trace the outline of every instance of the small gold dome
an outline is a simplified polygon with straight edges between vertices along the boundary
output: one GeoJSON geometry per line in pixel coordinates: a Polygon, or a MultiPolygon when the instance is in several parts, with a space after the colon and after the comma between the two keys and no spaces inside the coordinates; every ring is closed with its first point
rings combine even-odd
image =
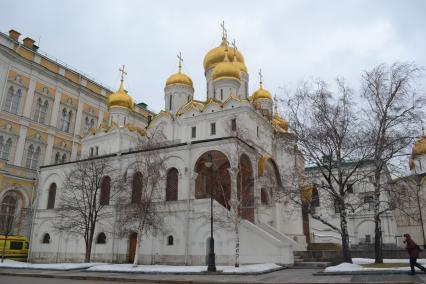
{"type": "Polygon", "coordinates": [[[426,153],[426,137],[424,134],[414,145],[413,149],[412,150],[412,157],[414,158],[418,156],[425,155],[426,153]]]}
{"type": "Polygon", "coordinates": [[[213,67],[215,67],[218,63],[223,62],[225,55],[226,49],[229,49],[230,54],[234,54],[235,53],[237,61],[243,64],[244,64],[244,59],[242,54],[237,50],[231,47],[228,47],[228,43],[227,43],[226,39],[223,39],[221,44],[217,47],[209,51],[205,56],[203,66],[204,64],[204,70],[206,71],[213,67]]]}
{"type": "Polygon", "coordinates": [[[274,116],[273,121],[273,123],[280,127],[282,129],[286,132],[288,132],[288,127],[289,123],[283,118],[276,113],[274,116]]]}
{"type": "Polygon", "coordinates": [[[236,54],[234,54],[233,59],[233,64],[237,66],[238,69],[242,72],[248,73],[247,68],[245,64],[237,60],[236,54]]]}
{"type": "Polygon", "coordinates": [[[236,80],[240,81],[240,69],[232,62],[230,62],[228,56],[227,51],[225,51],[225,56],[223,61],[218,64],[214,68],[212,75],[213,80],[226,79],[236,80]]]}
{"type": "Polygon", "coordinates": [[[166,87],[172,85],[178,84],[180,85],[184,85],[188,86],[193,87],[193,83],[190,77],[180,71],[179,72],[172,75],[167,79],[166,83],[166,87]]]}
{"type": "Polygon", "coordinates": [[[259,89],[255,92],[254,92],[252,96],[252,100],[254,101],[258,99],[265,99],[272,100],[272,96],[271,96],[270,92],[264,89],[263,88],[262,84],[261,83],[259,89]]]}
{"type": "Polygon", "coordinates": [[[122,78],[120,85],[119,90],[116,92],[109,95],[107,99],[107,105],[109,109],[114,107],[118,107],[127,108],[132,110],[134,107],[132,98],[128,95],[124,89],[123,79],[122,78]]]}

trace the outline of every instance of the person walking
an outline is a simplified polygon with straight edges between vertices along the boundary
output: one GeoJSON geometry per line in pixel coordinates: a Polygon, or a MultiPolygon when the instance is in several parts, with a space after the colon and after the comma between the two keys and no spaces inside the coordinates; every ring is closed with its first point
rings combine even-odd
{"type": "Polygon", "coordinates": [[[413,241],[410,235],[406,233],[406,234],[403,235],[405,240],[404,241],[405,245],[406,243],[406,248],[408,252],[410,260],[411,274],[411,275],[415,275],[415,266],[422,270],[424,272],[426,272],[426,268],[421,265],[417,262],[417,258],[418,258],[421,251],[420,247],[413,241]]]}

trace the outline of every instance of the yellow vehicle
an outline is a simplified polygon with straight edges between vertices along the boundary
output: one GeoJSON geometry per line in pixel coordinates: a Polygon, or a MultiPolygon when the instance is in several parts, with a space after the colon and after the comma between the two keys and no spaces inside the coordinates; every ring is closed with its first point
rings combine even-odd
{"type": "Polygon", "coordinates": [[[29,247],[29,243],[28,239],[23,236],[16,236],[14,235],[8,236],[5,243],[5,237],[4,235],[0,235],[0,259],[1,257],[3,252],[3,248],[6,244],[5,257],[7,259],[8,259],[20,261],[26,261],[27,259],[28,251],[29,247]]]}

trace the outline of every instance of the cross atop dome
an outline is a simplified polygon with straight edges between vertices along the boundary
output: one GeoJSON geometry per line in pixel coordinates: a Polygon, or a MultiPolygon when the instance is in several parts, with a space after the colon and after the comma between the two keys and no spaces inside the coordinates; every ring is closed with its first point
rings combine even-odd
{"type": "Polygon", "coordinates": [[[222,23],[220,25],[222,29],[222,40],[226,41],[227,43],[227,30],[226,30],[224,21],[222,21],[222,23]]]}
{"type": "Polygon", "coordinates": [[[179,73],[181,73],[182,64],[183,60],[181,53],[180,51],[178,55],[177,56],[177,57],[179,61],[179,66],[178,64],[179,69],[179,73]]]}
{"type": "Polygon", "coordinates": [[[263,76],[262,71],[260,68],[258,73],[259,77],[259,80],[260,88],[264,87],[263,86],[263,76]]]}
{"type": "Polygon", "coordinates": [[[125,65],[122,65],[121,69],[120,67],[119,70],[121,73],[121,82],[125,81],[124,80],[124,76],[127,75],[127,72],[125,72],[125,65]]]}

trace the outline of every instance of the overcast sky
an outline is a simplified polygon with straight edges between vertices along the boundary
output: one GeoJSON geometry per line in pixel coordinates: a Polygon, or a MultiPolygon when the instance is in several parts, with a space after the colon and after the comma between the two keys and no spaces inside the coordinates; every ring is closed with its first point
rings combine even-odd
{"type": "Polygon", "coordinates": [[[426,66],[426,1],[341,1],[217,1],[75,1],[11,1],[1,0],[0,5],[0,30],[5,34],[12,28],[21,32],[23,38],[28,36],[36,40],[41,50],[115,89],[119,83],[119,66],[125,64],[128,71],[126,86],[131,96],[138,102],[145,101],[153,111],[159,111],[164,105],[163,92],[164,84],[169,75],[177,71],[177,53],[181,50],[184,60],[183,71],[194,80],[195,99],[205,99],[205,83],[203,65],[204,56],[211,49],[219,45],[221,38],[220,22],[224,19],[229,41],[235,39],[238,47],[244,56],[250,77],[250,93],[258,87],[258,69],[262,68],[264,76],[264,86],[274,94],[283,95],[282,87],[290,89],[303,79],[318,78],[330,81],[337,76],[344,76],[355,90],[359,89],[359,79],[362,71],[382,62],[404,61],[415,62],[419,65],[426,66]]]}

